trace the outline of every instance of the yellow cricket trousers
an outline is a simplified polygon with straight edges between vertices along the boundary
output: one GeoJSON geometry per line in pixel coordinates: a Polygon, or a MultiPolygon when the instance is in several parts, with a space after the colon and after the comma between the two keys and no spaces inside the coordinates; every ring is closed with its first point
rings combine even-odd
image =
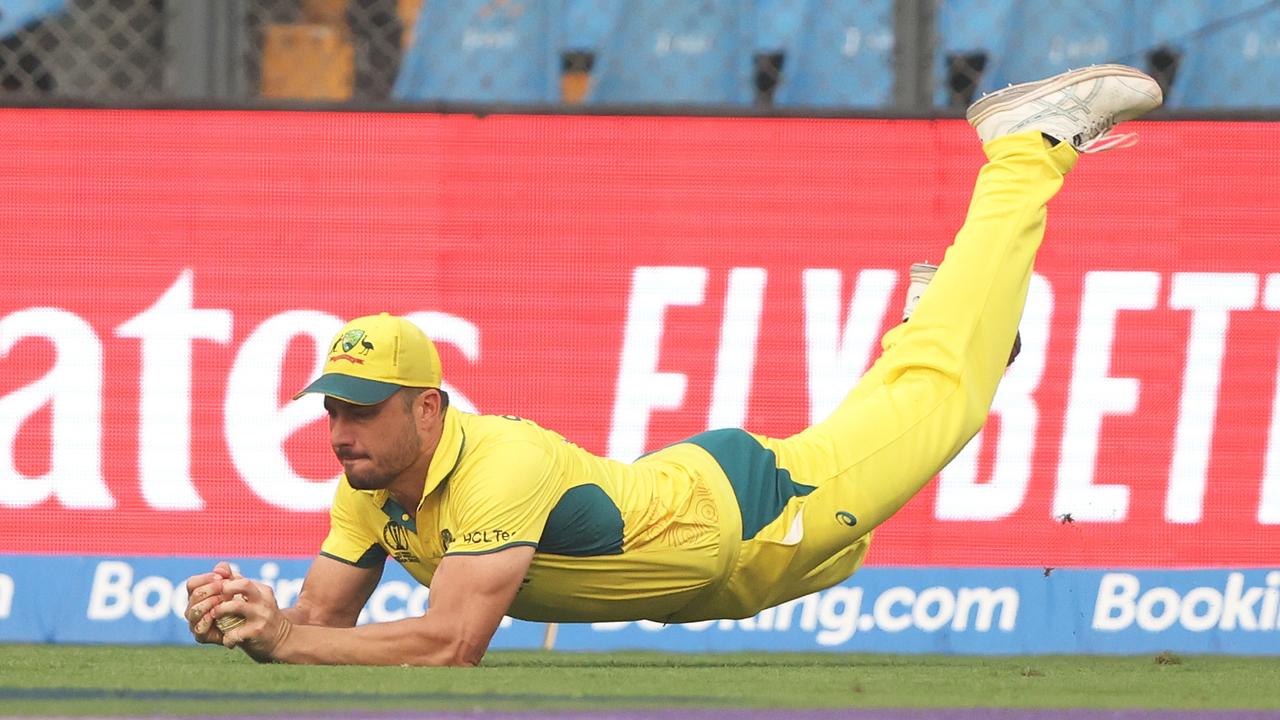
{"type": "Polygon", "coordinates": [[[965,222],[909,322],[896,326],[882,338],[882,354],[829,418],[785,440],[752,435],[764,449],[775,454],[777,468],[810,492],[788,498],[779,515],[737,544],[729,572],[713,596],[679,614],[681,621],[714,617],[748,617],[761,610],[842,582],[863,563],[872,530],[894,514],[946,465],[983,426],[1008,358],[1025,302],[1035,256],[1044,234],[1047,203],[1057,192],[1078,155],[1066,142],[1049,148],[1038,131],[1001,137],[983,146],[989,161],[980,171],[965,222]]]}

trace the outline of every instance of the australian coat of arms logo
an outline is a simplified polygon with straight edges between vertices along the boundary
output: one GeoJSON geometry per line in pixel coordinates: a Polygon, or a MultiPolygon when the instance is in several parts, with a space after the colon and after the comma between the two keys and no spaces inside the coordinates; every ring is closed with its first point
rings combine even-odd
{"type": "Polygon", "coordinates": [[[349,354],[358,347],[358,354],[363,356],[375,349],[374,344],[367,338],[364,330],[353,328],[345,332],[336,339],[331,348],[329,361],[344,360],[357,364],[363,364],[364,360],[349,354]],[[343,354],[337,354],[340,348],[343,354]]]}

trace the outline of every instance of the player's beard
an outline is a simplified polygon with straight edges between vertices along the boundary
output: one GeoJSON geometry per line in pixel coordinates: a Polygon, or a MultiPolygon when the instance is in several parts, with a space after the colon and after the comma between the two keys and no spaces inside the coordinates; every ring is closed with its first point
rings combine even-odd
{"type": "Polygon", "coordinates": [[[348,482],[355,490],[377,490],[387,488],[405,470],[415,463],[421,452],[422,442],[413,423],[406,423],[403,431],[380,458],[366,455],[366,469],[356,471],[347,470],[346,474],[348,482]]]}

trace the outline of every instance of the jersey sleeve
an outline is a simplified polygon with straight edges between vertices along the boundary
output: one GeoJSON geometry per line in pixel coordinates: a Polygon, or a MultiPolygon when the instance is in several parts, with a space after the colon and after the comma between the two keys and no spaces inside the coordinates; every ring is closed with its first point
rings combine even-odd
{"type": "Polygon", "coordinates": [[[451,502],[457,525],[446,555],[477,555],[491,553],[518,546],[537,546],[552,508],[558,498],[557,485],[554,481],[552,459],[544,449],[532,443],[510,442],[492,451],[468,476],[466,482],[453,486],[451,502]]]}
{"type": "Polygon", "coordinates": [[[320,555],[361,568],[375,568],[383,565],[388,554],[378,540],[377,529],[359,520],[363,515],[360,504],[368,502],[367,498],[350,486],[344,474],[340,480],[330,512],[330,530],[321,547],[320,555]]]}

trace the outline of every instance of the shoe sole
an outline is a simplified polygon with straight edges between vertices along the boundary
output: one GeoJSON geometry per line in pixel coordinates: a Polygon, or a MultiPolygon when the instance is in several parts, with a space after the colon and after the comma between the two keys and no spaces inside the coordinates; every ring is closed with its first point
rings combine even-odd
{"type": "Polygon", "coordinates": [[[974,128],[995,114],[1059,91],[1078,82],[1101,77],[1114,76],[1122,76],[1154,82],[1152,78],[1141,71],[1125,65],[1115,64],[1101,64],[1064,73],[1047,79],[1014,85],[994,92],[974,103],[966,113],[966,119],[974,128]]]}
{"type": "Polygon", "coordinates": [[[911,264],[909,271],[909,277],[914,280],[927,278],[926,283],[931,279],[938,269],[937,265],[930,263],[920,262],[911,264]]]}

